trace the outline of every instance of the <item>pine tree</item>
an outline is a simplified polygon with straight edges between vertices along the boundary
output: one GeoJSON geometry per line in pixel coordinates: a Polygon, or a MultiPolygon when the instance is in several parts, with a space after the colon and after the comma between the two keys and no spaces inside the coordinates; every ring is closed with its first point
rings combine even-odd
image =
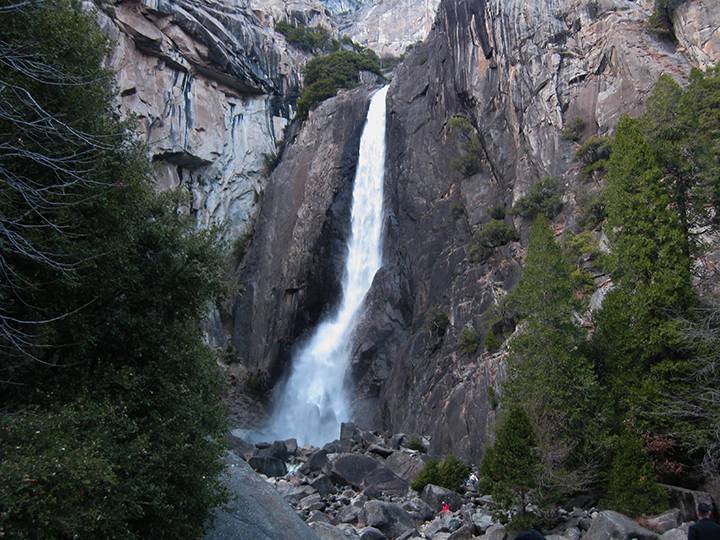
{"type": "Polygon", "coordinates": [[[504,386],[502,406],[520,407],[526,411],[537,438],[545,482],[546,496],[567,494],[585,489],[593,482],[595,463],[592,450],[602,438],[598,417],[600,392],[592,366],[582,352],[583,338],[582,332],[573,322],[574,301],[570,267],[545,217],[539,216],[532,228],[527,258],[521,280],[512,298],[522,317],[519,330],[510,343],[508,361],[508,377],[504,386]]]}

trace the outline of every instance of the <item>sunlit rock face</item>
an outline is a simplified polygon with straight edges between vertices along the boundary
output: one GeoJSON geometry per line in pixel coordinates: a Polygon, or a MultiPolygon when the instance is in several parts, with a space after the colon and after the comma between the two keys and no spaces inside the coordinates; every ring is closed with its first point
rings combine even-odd
{"type": "Polygon", "coordinates": [[[301,67],[305,59],[267,25],[243,2],[233,2],[148,0],[143,2],[120,2],[111,11],[99,13],[100,23],[116,44],[108,63],[115,73],[120,96],[118,107],[122,113],[136,115],[140,136],[147,143],[159,189],[169,189],[181,186],[189,192],[189,211],[195,215],[200,226],[224,225],[227,237],[237,237],[248,230],[256,211],[257,200],[266,180],[264,169],[265,156],[274,153],[292,112],[290,99],[298,93],[301,67]]]}

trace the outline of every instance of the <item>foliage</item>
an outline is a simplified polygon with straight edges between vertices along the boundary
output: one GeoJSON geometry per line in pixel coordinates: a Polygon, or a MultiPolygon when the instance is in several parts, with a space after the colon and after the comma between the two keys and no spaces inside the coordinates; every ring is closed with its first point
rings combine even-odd
{"type": "Polygon", "coordinates": [[[475,175],[481,171],[483,150],[478,134],[474,127],[467,118],[460,116],[453,116],[448,121],[448,126],[451,131],[457,133],[463,140],[463,146],[461,155],[452,159],[451,163],[451,167],[467,177],[475,175]]]}
{"type": "Polygon", "coordinates": [[[92,17],[71,0],[49,0],[39,7],[20,2],[0,17],[1,49],[0,82],[0,146],[16,150],[0,155],[0,221],[0,265],[8,279],[0,283],[2,311],[0,397],[0,507],[3,513],[0,533],[9,537],[78,538],[171,538],[200,536],[209,509],[223,499],[218,477],[225,424],[220,399],[221,386],[215,356],[204,343],[199,325],[209,303],[222,295],[221,275],[223,257],[212,232],[196,233],[191,220],[175,211],[181,202],[176,194],[155,194],[144,149],[134,143],[130,125],[114,118],[112,74],[102,68],[107,42],[92,17]]]}
{"type": "Polygon", "coordinates": [[[262,369],[258,369],[250,372],[247,376],[245,384],[248,391],[255,396],[260,398],[265,397],[270,389],[270,379],[268,373],[262,369]]]}
{"type": "Polygon", "coordinates": [[[585,130],[586,124],[582,118],[578,117],[574,117],[574,118],[565,123],[565,125],[562,130],[561,135],[563,139],[575,142],[578,142],[582,136],[583,131],[585,130]]]}
{"type": "Polygon", "coordinates": [[[612,149],[611,141],[608,137],[591,136],[584,142],[576,152],[575,159],[583,164],[580,175],[582,179],[587,181],[592,179],[596,173],[601,173],[605,172],[612,149]]]}
{"type": "Polygon", "coordinates": [[[678,6],[685,0],[655,0],[655,4],[653,12],[648,21],[648,27],[659,34],[668,38],[674,41],[675,37],[672,20],[673,13],[678,6]]]}
{"type": "Polygon", "coordinates": [[[504,336],[498,336],[494,330],[492,326],[488,330],[484,339],[484,344],[486,351],[492,353],[497,352],[501,348],[504,341],[504,336]]]}
{"type": "Polygon", "coordinates": [[[308,53],[312,53],[317,51],[328,52],[337,50],[340,46],[339,42],[333,38],[329,32],[323,27],[308,27],[302,24],[294,25],[286,21],[281,21],[275,24],[275,30],[284,35],[288,42],[292,45],[308,53]]]}
{"type": "Polygon", "coordinates": [[[469,250],[470,260],[474,262],[481,262],[488,258],[496,248],[511,242],[519,240],[519,236],[513,226],[508,224],[503,221],[492,219],[481,227],[475,235],[469,250]]]}
{"type": "Polygon", "coordinates": [[[558,179],[550,176],[542,178],[531,186],[528,195],[518,200],[513,207],[513,213],[523,217],[534,218],[541,213],[551,220],[556,217],[562,208],[561,187],[558,179]]]}
{"type": "Polygon", "coordinates": [[[459,490],[470,472],[470,468],[463,462],[453,455],[448,455],[444,460],[439,463],[432,460],[429,460],[411,483],[411,488],[416,491],[421,492],[427,484],[437,485],[452,490],[459,490]]]}
{"type": "Polygon", "coordinates": [[[578,197],[578,203],[580,210],[579,225],[585,230],[593,230],[597,228],[604,222],[607,217],[607,212],[604,193],[600,192],[598,193],[587,193],[578,197]]]}
{"type": "Polygon", "coordinates": [[[471,354],[476,352],[480,344],[479,335],[473,326],[466,326],[461,333],[459,339],[458,348],[462,353],[471,354]]]}
{"type": "Polygon", "coordinates": [[[306,87],[298,101],[298,118],[303,119],[307,117],[308,112],[324,100],[335,95],[340,88],[350,88],[358,84],[360,71],[367,71],[380,75],[380,63],[376,54],[371,49],[365,49],[358,51],[337,51],[328,55],[314,58],[307,63],[304,69],[304,78],[306,87]]]}
{"type": "Polygon", "coordinates": [[[241,262],[244,258],[248,247],[252,239],[252,232],[246,232],[238,237],[233,241],[232,248],[232,256],[237,263],[241,262]]]}
{"type": "Polygon", "coordinates": [[[425,324],[425,328],[432,336],[441,337],[445,335],[449,322],[448,315],[439,307],[434,307],[426,313],[425,324]]]}
{"type": "Polygon", "coordinates": [[[619,123],[608,173],[608,186],[606,191],[611,249],[610,266],[615,286],[608,295],[598,316],[598,331],[594,337],[603,357],[603,373],[610,385],[621,409],[641,414],[648,409],[661,379],[671,375],[672,365],[681,371],[683,355],[678,325],[674,317],[682,314],[694,302],[686,237],[672,203],[672,198],[651,149],[643,135],[638,121],[626,117],[619,123]],[[666,372],[661,378],[653,369],[666,372]]]}
{"type": "Polygon", "coordinates": [[[422,442],[419,436],[413,434],[409,439],[404,445],[408,449],[417,451],[423,453],[426,451],[425,447],[422,442]]]}
{"type": "MultiPolygon", "coordinates": [[[[535,434],[541,463],[543,496],[550,494],[568,495],[587,488],[594,480],[596,464],[594,454],[601,431],[598,418],[598,408],[601,393],[592,365],[580,350],[585,338],[573,322],[574,290],[570,267],[544,216],[539,216],[533,226],[524,271],[517,289],[513,293],[513,300],[522,319],[522,325],[510,343],[508,360],[508,374],[503,393],[503,405],[524,410],[535,434]]],[[[496,448],[497,455],[501,456],[501,450],[496,448]]]]}
{"type": "Polygon", "coordinates": [[[452,202],[450,206],[451,214],[454,219],[459,219],[466,215],[466,209],[464,203],[456,200],[452,202]]]}
{"type": "Polygon", "coordinates": [[[528,416],[522,408],[514,406],[505,411],[496,430],[496,444],[487,449],[480,466],[480,485],[483,490],[489,492],[495,500],[507,506],[520,506],[524,509],[525,505],[529,502],[532,492],[538,488],[540,464],[536,451],[537,442],[528,416]]]}
{"type": "Polygon", "coordinates": [[[614,454],[609,475],[606,505],[614,510],[633,516],[654,514],[667,507],[667,493],[654,480],[653,464],[648,458],[642,445],[642,441],[637,434],[626,431],[616,441],[614,454]]]}
{"type": "Polygon", "coordinates": [[[489,212],[491,219],[496,220],[504,220],[506,216],[506,210],[505,206],[499,205],[491,208],[489,212]]]}

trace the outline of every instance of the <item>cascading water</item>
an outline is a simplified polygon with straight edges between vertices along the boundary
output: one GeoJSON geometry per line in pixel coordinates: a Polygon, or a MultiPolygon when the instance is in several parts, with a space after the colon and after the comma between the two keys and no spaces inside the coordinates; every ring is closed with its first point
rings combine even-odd
{"type": "Polygon", "coordinates": [[[348,242],[348,253],[343,276],[341,303],[333,315],[321,322],[294,358],[291,375],[277,397],[275,409],[265,436],[276,438],[296,437],[301,444],[309,443],[318,446],[338,437],[340,423],[350,419],[349,397],[343,381],[350,357],[350,339],[365,297],[381,264],[381,243],[383,216],[383,191],[385,156],[386,97],[388,87],[384,87],[372,96],[366,122],[361,137],[357,170],[354,182],[351,218],[351,233],[348,242]]]}

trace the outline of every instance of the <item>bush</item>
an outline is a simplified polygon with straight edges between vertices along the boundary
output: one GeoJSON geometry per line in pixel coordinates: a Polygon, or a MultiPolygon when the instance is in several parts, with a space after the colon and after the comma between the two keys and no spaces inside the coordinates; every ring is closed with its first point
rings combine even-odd
{"type": "Polygon", "coordinates": [[[379,57],[371,50],[365,49],[360,51],[338,51],[325,56],[314,58],[304,68],[305,83],[306,87],[298,101],[298,118],[303,119],[307,116],[308,112],[324,100],[335,95],[340,88],[351,88],[358,84],[360,71],[369,71],[381,75],[379,57]]]}
{"type": "Polygon", "coordinates": [[[411,483],[411,488],[416,491],[421,492],[427,484],[437,485],[452,490],[459,490],[470,473],[470,468],[463,462],[453,455],[449,455],[442,461],[438,463],[432,460],[429,460],[411,483]]]}
{"type": "Polygon", "coordinates": [[[451,215],[455,219],[459,219],[466,215],[466,210],[465,206],[462,201],[453,201],[450,206],[451,215]]]}
{"type": "Polygon", "coordinates": [[[413,434],[409,439],[404,445],[408,449],[417,451],[423,453],[426,451],[425,447],[422,442],[419,436],[413,434]]]}
{"type": "Polygon", "coordinates": [[[270,379],[268,374],[265,370],[257,369],[248,374],[245,385],[248,391],[256,397],[261,398],[266,396],[270,388],[270,379]]]}
{"type": "Polygon", "coordinates": [[[501,221],[505,219],[506,215],[506,210],[505,206],[498,205],[491,208],[489,212],[491,219],[495,220],[499,220],[501,221]]]}
{"type": "Polygon", "coordinates": [[[460,335],[458,348],[462,353],[471,354],[476,352],[480,344],[478,333],[473,327],[469,326],[464,328],[460,335]]]}
{"type": "Polygon", "coordinates": [[[338,49],[340,45],[338,41],[332,38],[331,34],[324,27],[315,27],[309,28],[301,24],[297,25],[293,25],[286,21],[281,21],[275,24],[275,30],[284,35],[288,43],[304,51],[309,53],[317,51],[329,52],[338,49]]]}
{"type": "Polygon", "coordinates": [[[604,222],[607,217],[607,211],[605,198],[603,192],[599,193],[594,193],[581,197],[578,201],[580,209],[579,225],[585,230],[594,230],[604,222]]]}
{"type": "Polygon", "coordinates": [[[561,187],[558,179],[550,176],[541,179],[533,184],[530,188],[528,195],[518,200],[513,207],[513,213],[520,216],[528,218],[535,218],[538,214],[543,214],[550,220],[556,217],[562,209],[561,187]]]}
{"type": "Polygon", "coordinates": [[[481,171],[483,149],[482,148],[479,137],[475,129],[467,118],[460,116],[452,116],[448,122],[448,128],[453,132],[458,133],[464,140],[462,154],[456,157],[451,160],[451,167],[467,177],[475,175],[481,171]]]}
{"type": "Polygon", "coordinates": [[[602,173],[606,171],[608,160],[612,152],[611,139],[606,137],[592,136],[585,141],[577,151],[575,155],[575,159],[583,164],[580,175],[583,180],[588,181],[592,179],[596,173],[602,173]]]}
{"type": "Polygon", "coordinates": [[[653,464],[644,450],[641,438],[635,434],[627,431],[620,436],[615,446],[616,450],[611,465],[609,476],[606,504],[608,508],[633,516],[654,514],[664,509],[667,502],[667,493],[656,482],[653,464]]]}
{"type": "Polygon", "coordinates": [[[252,232],[246,232],[234,240],[232,246],[232,256],[235,261],[239,263],[243,260],[246,253],[249,244],[252,239],[252,232]]]}
{"type": "Polygon", "coordinates": [[[482,226],[475,236],[472,242],[469,250],[470,260],[473,262],[481,262],[488,258],[496,248],[511,242],[520,240],[515,228],[501,220],[493,219],[482,226]]]}
{"type": "Polygon", "coordinates": [[[685,0],[655,0],[654,10],[648,21],[648,28],[659,35],[673,41],[676,39],[672,21],[673,11],[685,0]]]}
{"type": "Polygon", "coordinates": [[[576,117],[566,123],[561,133],[561,137],[566,140],[569,140],[575,142],[579,141],[586,126],[585,122],[581,117],[576,117]]]}
{"type": "Polygon", "coordinates": [[[425,321],[425,329],[432,335],[436,337],[441,337],[445,335],[449,323],[449,319],[446,313],[440,307],[435,307],[428,311],[425,321]]]}

